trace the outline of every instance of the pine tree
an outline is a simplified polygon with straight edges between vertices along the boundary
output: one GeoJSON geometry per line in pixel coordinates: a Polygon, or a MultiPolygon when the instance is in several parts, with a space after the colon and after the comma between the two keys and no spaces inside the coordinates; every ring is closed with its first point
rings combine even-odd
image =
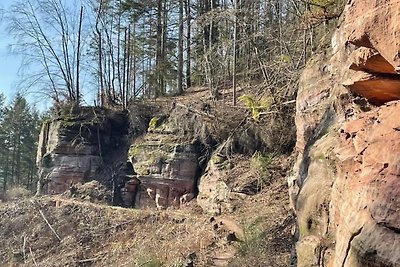
{"type": "Polygon", "coordinates": [[[10,106],[2,108],[2,114],[0,124],[0,141],[2,145],[0,153],[0,179],[4,190],[16,186],[22,186],[27,188],[33,190],[36,182],[37,173],[35,163],[36,149],[39,130],[39,116],[38,112],[31,109],[28,104],[25,98],[17,94],[10,106]]]}

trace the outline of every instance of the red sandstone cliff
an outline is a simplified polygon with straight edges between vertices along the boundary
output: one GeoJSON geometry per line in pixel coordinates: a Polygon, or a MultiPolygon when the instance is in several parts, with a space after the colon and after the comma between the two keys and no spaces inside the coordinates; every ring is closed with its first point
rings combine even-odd
{"type": "Polygon", "coordinates": [[[296,148],[298,156],[292,176],[288,179],[292,204],[295,208],[298,220],[298,241],[296,247],[299,266],[346,266],[350,267],[373,266],[400,266],[400,167],[399,162],[400,148],[400,77],[398,73],[400,66],[400,2],[395,0],[377,1],[352,0],[347,3],[341,23],[332,40],[332,51],[325,55],[318,55],[310,62],[303,73],[297,99],[296,123],[297,131],[297,141],[296,148]]]}

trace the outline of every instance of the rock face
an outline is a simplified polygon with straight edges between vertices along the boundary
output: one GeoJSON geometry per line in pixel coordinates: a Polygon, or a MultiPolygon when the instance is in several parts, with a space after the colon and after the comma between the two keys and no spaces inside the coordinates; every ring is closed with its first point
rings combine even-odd
{"type": "Polygon", "coordinates": [[[225,177],[229,171],[229,166],[226,165],[230,164],[223,158],[216,153],[211,157],[205,172],[200,180],[199,187],[199,194],[197,200],[198,204],[202,207],[203,210],[211,214],[219,215],[225,213],[232,212],[231,197],[232,199],[232,191],[229,187],[225,177]]]}
{"type": "Polygon", "coordinates": [[[39,139],[37,158],[37,163],[42,181],[39,187],[44,193],[51,194],[64,193],[72,184],[82,183],[96,179],[100,179],[99,175],[104,166],[111,163],[109,160],[116,154],[112,152],[123,148],[123,144],[126,140],[128,133],[128,118],[126,113],[120,112],[114,112],[91,108],[83,108],[79,114],[63,114],[54,120],[48,121],[43,124],[39,139]]]}
{"type": "Polygon", "coordinates": [[[348,122],[340,130],[340,140],[341,146],[335,151],[339,167],[337,176],[341,178],[335,182],[332,192],[331,210],[333,222],[337,223],[336,236],[336,250],[335,265],[340,266],[344,263],[348,266],[395,266],[400,264],[400,178],[400,168],[398,159],[400,150],[400,121],[397,115],[400,111],[400,100],[385,105],[375,110],[363,114],[356,120],[348,122]]]}
{"type": "MultiPolygon", "coordinates": [[[[196,127],[200,127],[196,131],[201,131],[201,120],[195,115],[181,108],[175,107],[169,115],[159,115],[152,118],[149,123],[147,133],[141,137],[134,140],[129,150],[129,161],[133,167],[132,174],[127,176],[131,179],[126,184],[124,191],[124,202],[126,206],[131,206],[143,208],[148,207],[156,207],[160,209],[172,206],[179,206],[184,195],[194,197],[197,193],[197,181],[200,171],[199,157],[202,149],[202,144],[198,140],[194,132],[196,127]],[[185,122],[192,124],[189,127],[185,122]]],[[[185,201],[189,201],[186,196],[185,201]]]]}
{"type": "Polygon", "coordinates": [[[350,90],[369,99],[371,103],[380,104],[393,100],[400,99],[400,85],[398,73],[400,70],[400,45],[399,41],[400,35],[400,24],[398,21],[400,14],[399,4],[397,0],[375,1],[358,1],[352,0],[346,7],[346,14],[342,28],[347,39],[346,41],[356,46],[356,48],[351,55],[354,61],[351,64],[351,69],[360,72],[353,76],[346,83],[350,90]]]}
{"type": "Polygon", "coordinates": [[[400,123],[400,77],[397,73],[399,66],[400,3],[396,1],[368,1],[354,0],[347,4],[342,22],[332,39],[332,54],[320,55],[310,62],[303,73],[297,99],[296,116],[298,158],[291,176],[288,181],[292,205],[296,210],[298,226],[296,250],[298,266],[346,266],[350,267],[373,266],[400,266],[400,179],[399,157],[400,123]]]}
{"type": "MultiPolygon", "coordinates": [[[[165,208],[171,206],[179,206],[183,202],[190,201],[197,193],[197,179],[200,171],[199,156],[203,146],[196,136],[201,135],[207,136],[206,130],[198,119],[196,115],[180,108],[174,108],[171,114],[155,116],[152,120],[138,119],[138,111],[131,112],[135,118],[129,119],[127,112],[120,112],[104,110],[93,111],[88,108],[84,108],[77,114],[65,114],[56,119],[44,123],[40,137],[37,160],[42,180],[40,187],[45,194],[58,194],[75,188],[75,184],[84,183],[94,180],[106,186],[111,193],[112,202],[129,207],[145,208],[149,207],[165,208]],[[148,129],[142,129],[143,125],[148,125],[148,129]]],[[[148,109],[145,114],[152,114],[148,109]]]]}

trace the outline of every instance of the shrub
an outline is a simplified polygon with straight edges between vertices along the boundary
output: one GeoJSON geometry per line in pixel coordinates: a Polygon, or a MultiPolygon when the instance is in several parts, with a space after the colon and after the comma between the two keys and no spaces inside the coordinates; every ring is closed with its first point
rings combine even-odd
{"type": "Polygon", "coordinates": [[[251,95],[243,95],[238,99],[251,111],[253,119],[258,122],[262,113],[267,111],[270,105],[270,101],[267,99],[261,98],[263,99],[257,100],[256,100],[255,96],[251,95]]]}
{"type": "Polygon", "coordinates": [[[30,197],[32,194],[32,192],[25,188],[20,186],[16,186],[7,190],[4,195],[4,200],[9,201],[18,200],[18,199],[30,197]]]}
{"type": "Polygon", "coordinates": [[[257,178],[257,187],[261,190],[271,182],[271,175],[269,169],[271,165],[273,159],[273,155],[269,154],[264,156],[261,152],[257,151],[253,154],[251,161],[251,170],[253,173],[257,178]]]}

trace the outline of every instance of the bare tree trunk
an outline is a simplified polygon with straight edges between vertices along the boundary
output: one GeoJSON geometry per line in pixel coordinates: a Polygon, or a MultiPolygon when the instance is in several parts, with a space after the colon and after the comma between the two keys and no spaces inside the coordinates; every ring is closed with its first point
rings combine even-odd
{"type": "Polygon", "coordinates": [[[236,97],[237,99],[236,92],[236,73],[237,55],[236,51],[237,43],[237,14],[238,10],[237,3],[238,0],[234,0],[234,20],[233,39],[233,74],[232,78],[233,90],[233,106],[236,106],[236,97]]]}
{"type": "Polygon", "coordinates": [[[122,86],[123,88],[123,86],[121,74],[121,50],[121,15],[118,14],[117,34],[117,52],[116,65],[117,75],[119,94],[119,98],[122,104],[123,104],[124,94],[122,86]]]}
{"type": "Polygon", "coordinates": [[[122,77],[122,90],[123,92],[121,101],[122,101],[123,108],[126,108],[127,103],[127,99],[126,99],[128,94],[126,81],[127,79],[126,75],[127,71],[127,66],[128,66],[129,69],[129,65],[126,64],[130,62],[126,62],[129,60],[128,49],[127,44],[128,46],[127,33],[127,28],[125,28],[124,31],[124,38],[123,57],[122,77]]]}
{"type": "Polygon", "coordinates": [[[161,91],[164,96],[166,92],[166,85],[165,76],[164,74],[166,66],[165,67],[166,62],[167,40],[167,32],[168,20],[168,16],[167,1],[163,0],[163,6],[164,4],[163,10],[163,14],[162,19],[163,17],[162,26],[162,51],[161,56],[162,60],[161,67],[161,91]]]}
{"type": "Polygon", "coordinates": [[[186,28],[187,32],[186,41],[186,88],[190,88],[192,86],[191,77],[191,15],[190,0],[186,0],[185,2],[186,18],[186,28]]]}
{"type": "Polygon", "coordinates": [[[163,35],[162,18],[163,12],[162,14],[163,2],[162,0],[158,0],[157,11],[157,27],[156,46],[157,44],[156,51],[156,67],[157,87],[154,93],[154,97],[157,98],[162,89],[162,85],[161,78],[162,80],[161,73],[162,53],[162,43],[163,35]]]}
{"type": "Polygon", "coordinates": [[[79,106],[80,100],[80,67],[81,53],[80,48],[81,50],[81,35],[82,31],[83,13],[83,6],[81,6],[79,23],[78,36],[77,49],[77,53],[76,57],[77,57],[76,76],[76,102],[79,106]]]}
{"type": "Polygon", "coordinates": [[[178,69],[177,90],[177,94],[180,95],[183,93],[183,0],[179,0],[179,25],[178,52],[178,69]]]}
{"type": "MultiPolygon", "coordinates": [[[[136,58],[136,49],[135,44],[134,42],[132,57],[133,65],[132,70],[133,68],[133,78],[132,76],[133,82],[133,96],[135,99],[137,95],[136,88],[136,75],[137,71],[136,58]]],[[[135,38],[136,34],[136,24],[134,21],[133,26],[133,38],[135,38]]],[[[130,38],[129,39],[129,49],[132,49],[132,46],[130,42],[130,38]]],[[[131,52],[128,53],[131,54],[131,52]]],[[[129,31],[130,33],[130,28],[129,31]]],[[[128,35],[130,36],[130,34],[128,35]]]]}
{"type": "Polygon", "coordinates": [[[99,104],[102,108],[103,107],[105,103],[104,81],[103,70],[103,64],[102,60],[103,60],[102,54],[103,56],[102,39],[102,33],[99,27],[101,11],[102,9],[101,4],[100,4],[97,15],[96,19],[95,30],[98,38],[97,43],[98,41],[98,51],[97,49],[98,57],[98,68],[99,90],[98,88],[99,94],[98,92],[99,104]]]}
{"type": "Polygon", "coordinates": [[[125,91],[125,107],[128,107],[128,104],[130,96],[130,78],[131,60],[131,26],[129,23],[128,28],[127,40],[125,37],[127,43],[126,48],[126,64],[125,91]]]}

